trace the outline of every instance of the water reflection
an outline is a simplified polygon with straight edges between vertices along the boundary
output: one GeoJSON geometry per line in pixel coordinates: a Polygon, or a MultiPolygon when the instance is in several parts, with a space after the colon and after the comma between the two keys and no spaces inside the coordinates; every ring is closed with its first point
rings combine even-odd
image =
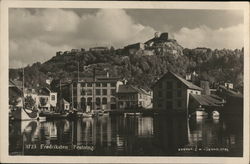
{"type": "Polygon", "coordinates": [[[102,116],[104,117],[79,119],[74,121],[64,120],[47,121],[43,122],[35,121],[26,121],[12,122],[10,125],[10,144],[9,148],[11,155],[31,155],[35,154],[44,155],[130,155],[135,155],[176,156],[174,155],[183,156],[242,156],[242,121],[239,119],[231,118],[216,120],[208,119],[196,120],[183,117],[171,117],[160,116],[154,117],[131,117],[115,116],[117,117],[102,116]],[[40,147],[42,144],[51,146],[49,150],[40,147]],[[60,146],[66,146],[66,149],[60,150],[56,149],[60,146]],[[33,149],[27,148],[27,145],[33,145],[33,149]],[[54,150],[53,146],[57,146],[54,150]]]}

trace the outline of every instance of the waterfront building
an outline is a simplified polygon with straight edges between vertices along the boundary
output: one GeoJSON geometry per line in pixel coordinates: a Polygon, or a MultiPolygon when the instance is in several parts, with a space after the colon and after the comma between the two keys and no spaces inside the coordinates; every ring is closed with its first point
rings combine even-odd
{"type": "Polygon", "coordinates": [[[22,89],[20,85],[18,86],[14,81],[10,80],[9,81],[9,109],[11,110],[15,107],[13,106],[17,107],[21,107],[19,108],[23,107],[23,98],[22,100],[23,93],[22,89]]]}
{"type": "Polygon", "coordinates": [[[190,94],[199,95],[201,95],[202,88],[201,88],[186,80],[178,75],[174,73],[169,71],[162,77],[153,85],[153,108],[156,109],[161,110],[165,110],[170,113],[186,113],[189,105],[189,102],[190,94]]]}
{"type": "Polygon", "coordinates": [[[57,94],[56,92],[52,92],[49,88],[45,87],[46,88],[42,88],[38,90],[38,108],[42,111],[55,111],[57,103],[57,94]]]}
{"type": "Polygon", "coordinates": [[[70,86],[70,95],[72,103],[77,110],[81,111],[89,111],[94,109],[98,109],[109,110],[116,109],[116,94],[119,85],[124,84],[116,77],[111,77],[109,77],[108,73],[106,77],[88,77],[82,78],[78,80],[73,80],[73,81],[70,86]]]}
{"type": "Polygon", "coordinates": [[[118,89],[117,96],[117,108],[120,109],[125,109],[141,108],[152,108],[152,95],[151,93],[144,90],[145,89],[138,88],[134,86],[130,85],[120,85],[118,89]]]}

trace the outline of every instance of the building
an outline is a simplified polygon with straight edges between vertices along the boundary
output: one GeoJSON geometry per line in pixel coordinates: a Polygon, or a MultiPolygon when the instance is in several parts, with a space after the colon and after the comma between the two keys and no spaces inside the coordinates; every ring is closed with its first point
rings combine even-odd
{"type": "Polygon", "coordinates": [[[109,50],[109,48],[107,47],[93,47],[89,49],[89,51],[94,52],[105,52],[109,50]]]}
{"type": "Polygon", "coordinates": [[[193,50],[197,53],[205,53],[210,49],[203,47],[198,47],[193,50]]]}
{"type": "Polygon", "coordinates": [[[152,94],[149,93],[142,89],[138,88],[134,86],[128,85],[120,85],[118,89],[117,96],[117,108],[120,109],[126,109],[143,108],[152,108],[152,94]]]}
{"type": "Polygon", "coordinates": [[[134,54],[135,53],[139,50],[144,50],[145,48],[144,43],[137,43],[129,45],[125,47],[124,46],[124,50],[130,54],[134,54]]]}
{"type": "Polygon", "coordinates": [[[98,109],[109,110],[116,109],[116,93],[118,89],[118,86],[122,84],[122,82],[116,77],[109,77],[109,75],[105,76],[107,77],[87,77],[76,80],[73,81],[70,86],[70,93],[71,101],[74,106],[74,108],[78,109],[78,111],[86,111],[98,109]]]}
{"type": "Polygon", "coordinates": [[[178,75],[170,71],[167,73],[156,82],[153,86],[153,108],[155,109],[162,110],[166,110],[166,112],[173,113],[186,113],[189,105],[189,102],[190,94],[201,95],[202,88],[199,87],[186,80],[178,75]]]}
{"type": "Polygon", "coordinates": [[[56,92],[52,92],[49,88],[45,87],[46,88],[42,88],[38,90],[38,108],[42,111],[54,111],[56,110],[57,100],[57,94],[56,92]]]}
{"type": "Polygon", "coordinates": [[[226,82],[224,85],[227,89],[233,89],[234,87],[233,88],[233,83],[226,82]]]}
{"type": "Polygon", "coordinates": [[[62,106],[62,111],[69,111],[70,109],[70,103],[64,99],[61,99],[60,102],[62,106]]]}
{"type": "Polygon", "coordinates": [[[81,51],[81,49],[71,49],[72,54],[73,53],[76,53],[81,51]]]}
{"type": "Polygon", "coordinates": [[[22,86],[17,84],[21,84],[19,83],[15,83],[15,81],[9,80],[9,106],[10,110],[12,110],[16,107],[22,108],[23,106],[23,97],[22,99],[23,95],[22,86]]]}
{"type": "Polygon", "coordinates": [[[169,41],[169,38],[168,33],[164,32],[164,33],[159,34],[159,32],[156,32],[155,35],[155,37],[145,42],[145,46],[148,47],[146,48],[153,47],[157,44],[169,41]]]}
{"type": "Polygon", "coordinates": [[[244,106],[243,99],[244,99],[243,94],[238,91],[234,89],[231,89],[222,85],[220,85],[217,90],[217,95],[223,98],[226,102],[224,106],[224,114],[241,115],[242,117],[244,109],[243,106],[244,106]]]}

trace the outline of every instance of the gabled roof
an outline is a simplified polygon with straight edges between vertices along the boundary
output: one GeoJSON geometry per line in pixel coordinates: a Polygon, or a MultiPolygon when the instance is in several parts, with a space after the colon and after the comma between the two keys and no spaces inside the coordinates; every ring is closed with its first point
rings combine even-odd
{"type": "Polygon", "coordinates": [[[65,104],[71,104],[69,102],[64,99],[61,99],[62,103],[65,104]]]}
{"type": "Polygon", "coordinates": [[[200,105],[209,106],[220,106],[225,102],[221,101],[220,101],[216,99],[209,95],[202,95],[190,94],[192,98],[193,97],[200,105]]]}
{"type": "Polygon", "coordinates": [[[236,97],[243,98],[243,97],[242,93],[236,91],[228,88],[222,85],[220,85],[219,88],[223,90],[225,94],[229,95],[230,96],[236,97]]]}
{"type": "Polygon", "coordinates": [[[178,75],[171,72],[169,73],[171,73],[178,79],[188,87],[188,88],[198,90],[203,90],[203,89],[197,86],[190,82],[179,76],[178,75]]]}
{"type": "Polygon", "coordinates": [[[118,89],[118,93],[117,91],[118,95],[120,93],[138,93],[145,94],[149,95],[146,91],[140,88],[134,87],[136,86],[128,85],[120,85],[118,89]]]}
{"type": "Polygon", "coordinates": [[[160,81],[165,78],[167,78],[167,76],[173,76],[179,80],[180,81],[186,86],[190,89],[198,90],[202,91],[203,89],[186,80],[178,75],[170,71],[169,71],[161,77],[153,86],[153,87],[160,81]]]}

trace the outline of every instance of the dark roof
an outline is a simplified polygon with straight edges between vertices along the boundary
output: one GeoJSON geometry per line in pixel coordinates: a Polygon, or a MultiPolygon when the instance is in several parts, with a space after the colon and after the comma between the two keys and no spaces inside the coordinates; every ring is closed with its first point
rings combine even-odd
{"type": "MultiPolygon", "coordinates": [[[[115,82],[119,80],[121,78],[115,77],[96,77],[96,80],[93,79],[93,77],[84,77],[86,78],[81,78],[80,77],[79,82],[115,82]]],[[[73,80],[76,81],[78,80],[73,80]]]]}
{"type": "Polygon", "coordinates": [[[169,71],[159,79],[154,85],[156,84],[164,78],[168,76],[171,76],[172,75],[182,82],[182,83],[190,89],[201,90],[199,91],[203,90],[203,89],[186,80],[178,75],[170,71],[169,71]]]}
{"type": "Polygon", "coordinates": [[[224,92],[225,93],[230,96],[236,97],[243,98],[243,97],[242,93],[236,91],[228,88],[224,86],[220,85],[219,88],[223,90],[224,92]]]}
{"type": "Polygon", "coordinates": [[[9,80],[9,87],[17,87],[21,89],[23,86],[22,85],[22,81],[14,80],[9,80]]]}
{"type": "Polygon", "coordinates": [[[209,95],[201,95],[191,94],[191,98],[192,96],[200,105],[209,106],[221,106],[224,102],[222,101],[218,101],[220,100],[216,99],[209,95]]]}
{"type": "Polygon", "coordinates": [[[150,95],[144,90],[131,85],[120,85],[118,88],[118,93],[117,91],[118,95],[120,93],[138,93],[150,95]]]}

